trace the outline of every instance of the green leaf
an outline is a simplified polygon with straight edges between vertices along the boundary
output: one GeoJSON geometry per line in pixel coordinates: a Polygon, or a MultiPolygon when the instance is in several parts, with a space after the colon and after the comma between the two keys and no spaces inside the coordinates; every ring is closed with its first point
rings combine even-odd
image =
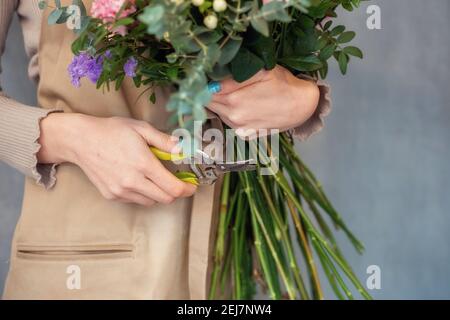
{"type": "Polygon", "coordinates": [[[171,81],[175,81],[178,77],[178,67],[176,66],[171,66],[173,67],[169,67],[167,71],[167,75],[171,81]]]}
{"type": "Polygon", "coordinates": [[[207,47],[207,51],[205,56],[206,60],[204,64],[205,71],[209,71],[208,72],[212,70],[214,65],[216,64],[220,57],[220,48],[218,44],[211,44],[207,47]]]}
{"type": "Polygon", "coordinates": [[[347,73],[348,63],[349,60],[347,55],[343,52],[340,52],[339,54],[338,61],[340,69],[343,75],[344,75],[347,73]]]}
{"type": "Polygon", "coordinates": [[[74,30],[77,35],[79,35],[83,33],[88,27],[91,20],[91,17],[87,16],[82,16],[81,19],[81,25],[80,29],[76,29],[74,30]]]}
{"type": "Polygon", "coordinates": [[[331,27],[332,23],[331,19],[330,21],[327,21],[323,27],[323,31],[324,29],[325,31],[329,29],[331,27]]]}
{"type": "Polygon", "coordinates": [[[216,64],[211,72],[208,72],[208,77],[213,80],[216,81],[220,81],[224,79],[230,75],[230,67],[229,69],[228,65],[224,65],[216,64]]]}
{"type": "Polygon", "coordinates": [[[208,1],[206,1],[199,7],[199,11],[202,13],[203,13],[208,10],[211,6],[212,8],[212,2],[208,1]]]}
{"type": "Polygon", "coordinates": [[[153,93],[149,96],[149,101],[153,104],[157,103],[156,102],[156,96],[155,92],[151,92],[153,93]]]}
{"type": "Polygon", "coordinates": [[[323,62],[323,66],[319,71],[321,78],[324,79],[327,77],[328,71],[328,64],[325,60],[325,62],[323,62]]]}
{"type": "Polygon", "coordinates": [[[242,44],[242,39],[238,40],[230,40],[224,45],[222,49],[220,58],[218,62],[219,65],[225,65],[232,61],[233,59],[236,55],[240,48],[242,44]]]}
{"type": "Polygon", "coordinates": [[[249,79],[259,71],[264,68],[264,61],[244,47],[242,47],[234,58],[231,63],[231,72],[235,81],[242,82],[249,79]]]}
{"type": "Polygon", "coordinates": [[[205,108],[203,107],[199,108],[193,108],[192,113],[193,117],[195,121],[199,121],[203,123],[207,118],[207,114],[205,108]]]}
{"type": "Polygon", "coordinates": [[[319,55],[320,60],[325,61],[332,57],[334,52],[336,49],[336,45],[332,44],[331,44],[322,49],[319,55]]]}
{"type": "Polygon", "coordinates": [[[121,19],[120,19],[114,23],[114,28],[116,27],[129,25],[133,23],[134,23],[135,20],[133,18],[129,17],[121,19]]]}
{"type": "Polygon", "coordinates": [[[359,48],[352,46],[348,46],[343,49],[343,52],[352,56],[359,57],[357,58],[363,59],[363,53],[359,48]]]}
{"type": "Polygon", "coordinates": [[[115,84],[115,90],[118,91],[120,89],[125,77],[125,75],[126,74],[122,73],[117,77],[115,84]]]}
{"type": "Polygon", "coordinates": [[[159,3],[155,5],[150,5],[145,8],[143,13],[139,16],[139,20],[147,25],[147,31],[149,34],[153,34],[161,38],[165,32],[163,19],[165,14],[165,7],[159,3]]]}
{"type": "Polygon", "coordinates": [[[355,38],[356,34],[356,33],[352,31],[348,31],[343,33],[337,38],[337,41],[342,44],[345,43],[347,43],[351,41],[355,38]]]}
{"type": "Polygon", "coordinates": [[[70,16],[70,15],[67,11],[67,7],[62,7],[61,10],[63,10],[63,14],[60,17],[56,22],[56,24],[62,24],[66,23],[68,19],[70,16]]]}
{"type": "Polygon", "coordinates": [[[203,44],[208,45],[212,43],[215,43],[223,37],[222,33],[217,31],[209,31],[208,29],[208,32],[205,32],[201,34],[197,37],[203,44]]]}
{"type": "Polygon", "coordinates": [[[263,35],[267,37],[269,36],[269,26],[267,21],[261,18],[251,18],[250,22],[251,22],[252,27],[257,31],[263,35]]]}
{"type": "Polygon", "coordinates": [[[280,62],[298,71],[307,72],[315,71],[320,69],[323,65],[322,61],[316,56],[314,55],[310,55],[312,56],[300,57],[294,57],[281,59],[280,62]]]}
{"type": "Polygon", "coordinates": [[[74,5],[78,6],[80,9],[80,13],[82,17],[88,16],[87,15],[87,11],[85,6],[83,2],[83,0],[73,0],[72,3],[74,5]]]}
{"type": "Polygon", "coordinates": [[[270,21],[275,21],[275,20],[283,22],[290,22],[291,18],[284,6],[285,6],[284,2],[278,1],[271,1],[271,2],[264,4],[261,8],[261,13],[262,13],[265,20],[270,21]]]}
{"type": "Polygon", "coordinates": [[[48,18],[48,23],[49,25],[53,25],[56,24],[63,14],[64,12],[64,10],[60,9],[54,9],[50,14],[48,18]]]}
{"type": "Polygon", "coordinates": [[[250,40],[248,44],[248,49],[259,57],[263,60],[265,65],[265,69],[269,70],[274,68],[276,65],[276,48],[275,43],[272,37],[265,37],[258,33],[255,33],[257,36],[250,40]]]}
{"type": "Polygon", "coordinates": [[[342,25],[339,25],[337,26],[331,30],[330,35],[332,36],[336,36],[344,32],[346,28],[342,25]]]}
{"type": "Polygon", "coordinates": [[[141,77],[137,76],[133,78],[133,83],[134,81],[135,86],[139,88],[141,84],[142,80],[141,77]]]}

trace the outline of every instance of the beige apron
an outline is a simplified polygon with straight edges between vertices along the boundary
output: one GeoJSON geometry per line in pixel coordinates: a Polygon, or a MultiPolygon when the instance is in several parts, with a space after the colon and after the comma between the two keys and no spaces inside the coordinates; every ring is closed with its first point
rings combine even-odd
{"type": "MultiPolygon", "coordinates": [[[[200,187],[193,199],[180,199],[170,205],[159,205],[149,208],[105,200],[77,165],[61,164],[58,169],[56,186],[49,192],[38,186],[30,179],[26,180],[22,213],[14,235],[9,273],[4,294],[4,299],[203,299],[207,297],[211,246],[216,209],[213,203],[214,193],[218,193],[220,186],[216,183],[215,187],[200,187]]],[[[169,91],[156,87],[157,102],[154,106],[148,103],[148,93],[138,100],[143,89],[136,89],[131,81],[126,81],[120,91],[102,92],[86,80],[78,90],[72,86],[66,69],[72,59],[71,44],[75,36],[65,25],[53,26],[46,25],[48,11],[43,18],[39,56],[40,78],[38,93],[39,105],[44,108],[60,108],[67,112],[83,113],[100,117],[121,116],[147,121],[160,130],[166,130],[167,113],[164,108],[169,91]]],[[[80,139],[88,139],[80,131],[80,139]]],[[[67,5],[72,1],[61,1],[67,5]]]]}

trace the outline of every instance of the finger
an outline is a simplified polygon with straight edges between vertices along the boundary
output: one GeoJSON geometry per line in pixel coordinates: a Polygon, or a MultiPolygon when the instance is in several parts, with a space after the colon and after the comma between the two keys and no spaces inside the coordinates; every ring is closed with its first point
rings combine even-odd
{"type": "Polygon", "coordinates": [[[97,189],[104,198],[108,200],[112,200],[114,197],[110,191],[107,185],[97,174],[95,170],[92,170],[88,167],[84,167],[83,165],[82,169],[88,178],[97,189]]]}
{"type": "Polygon", "coordinates": [[[148,155],[153,158],[154,161],[151,161],[148,166],[145,170],[144,175],[148,178],[156,185],[164,191],[175,198],[180,197],[186,197],[190,196],[195,192],[196,188],[192,185],[184,182],[177,178],[169,171],[165,168],[159,160],[152,154],[148,155]]]}
{"type": "Polygon", "coordinates": [[[261,81],[262,81],[267,73],[267,71],[265,70],[261,70],[249,79],[245,81],[241,82],[238,82],[231,78],[228,78],[220,82],[220,91],[214,94],[215,95],[225,95],[230,93],[241,89],[245,87],[261,81]]]}
{"type": "Polygon", "coordinates": [[[147,198],[155,201],[159,203],[169,204],[174,201],[174,197],[173,197],[164,191],[155,184],[149,180],[144,177],[138,180],[134,187],[134,192],[138,193],[147,198]]]}
{"type": "Polygon", "coordinates": [[[181,152],[181,149],[179,145],[179,138],[164,133],[158,130],[152,126],[148,124],[141,126],[137,126],[137,130],[146,141],[150,145],[155,147],[163,151],[170,153],[177,154],[181,152]]]}
{"type": "Polygon", "coordinates": [[[187,183],[183,182],[185,185],[185,192],[183,196],[186,197],[190,197],[194,195],[198,188],[198,186],[190,183],[187,183]]]}
{"type": "Polygon", "coordinates": [[[119,202],[128,203],[132,203],[148,207],[152,206],[157,203],[155,201],[144,196],[138,193],[130,192],[126,194],[125,194],[124,198],[119,202]]]}
{"type": "Polygon", "coordinates": [[[228,107],[224,104],[219,102],[213,101],[211,101],[209,105],[206,107],[210,110],[220,116],[227,113],[228,107]]]}

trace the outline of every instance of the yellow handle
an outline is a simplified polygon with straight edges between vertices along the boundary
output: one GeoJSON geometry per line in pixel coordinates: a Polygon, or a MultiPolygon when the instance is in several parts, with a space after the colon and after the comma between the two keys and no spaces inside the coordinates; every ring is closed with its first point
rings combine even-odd
{"type": "Polygon", "coordinates": [[[192,184],[197,186],[200,184],[196,175],[190,172],[178,172],[174,174],[176,177],[184,182],[192,184]]]}
{"type": "MultiPolygon", "coordinates": [[[[196,177],[194,178],[178,178],[182,181],[186,183],[193,184],[191,185],[199,186],[199,182],[197,178],[196,177]]],[[[178,175],[176,174],[174,175],[178,177],[178,175]]]]}
{"type": "Polygon", "coordinates": [[[155,156],[160,160],[165,161],[177,161],[182,160],[186,158],[186,156],[182,154],[173,154],[165,152],[159,149],[154,147],[150,147],[150,149],[155,156]]]}
{"type": "MultiPolygon", "coordinates": [[[[150,149],[155,156],[160,160],[165,161],[173,161],[182,160],[186,158],[186,156],[182,154],[176,155],[178,154],[171,154],[154,147],[150,147],[150,149]]],[[[192,184],[198,186],[199,184],[197,176],[194,173],[190,172],[178,172],[174,174],[176,177],[184,182],[192,184]]]]}

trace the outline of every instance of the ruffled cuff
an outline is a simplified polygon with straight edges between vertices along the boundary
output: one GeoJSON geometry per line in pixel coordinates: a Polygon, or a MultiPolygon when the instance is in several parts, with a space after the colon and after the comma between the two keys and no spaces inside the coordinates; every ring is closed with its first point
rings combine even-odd
{"type": "Polygon", "coordinates": [[[27,176],[35,180],[37,184],[48,189],[52,188],[56,182],[56,168],[57,164],[38,164],[37,154],[42,146],[39,144],[40,132],[40,121],[53,112],[61,112],[61,110],[55,109],[44,109],[27,106],[17,102],[5,96],[0,93],[0,159],[18,170],[27,176]]]}
{"type": "Polygon", "coordinates": [[[315,80],[309,77],[302,75],[297,77],[307,80],[315,81],[319,87],[320,93],[319,103],[314,113],[306,122],[299,126],[295,128],[291,129],[293,136],[303,141],[307,140],[309,137],[318,132],[321,131],[324,126],[324,121],[325,117],[329,115],[331,111],[332,106],[331,101],[331,90],[328,84],[320,80],[315,80]]]}

